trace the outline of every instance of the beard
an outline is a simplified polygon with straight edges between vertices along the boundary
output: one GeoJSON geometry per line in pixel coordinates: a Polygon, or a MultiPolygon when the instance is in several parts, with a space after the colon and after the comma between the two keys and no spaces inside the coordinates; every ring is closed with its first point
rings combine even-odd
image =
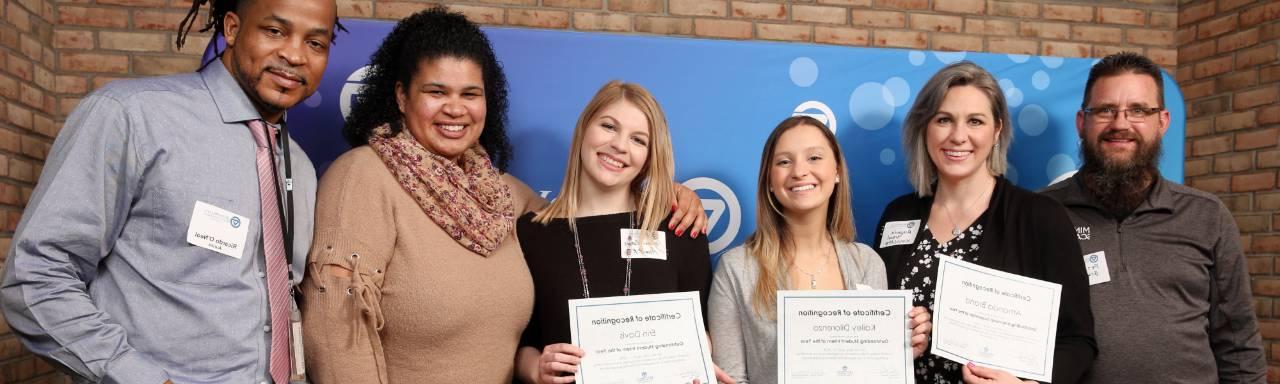
{"type": "Polygon", "coordinates": [[[1082,142],[1082,149],[1084,162],[1078,173],[1085,189],[1107,212],[1118,218],[1126,217],[1146,200],[1158,175],[1158,158],[1162,150],[1161,141],[1158,137],[1151,143],[1145,142],[1141,136],[1132,131],[1105,132],[1093,141],[1086,140],[1082,142]],[[1130,159],[1108,158],[1099,144],[1109,138],[1133,139],[1138,146],[1130,159]]]}
{"type": "MultiPolygon", "coordinates": [[[[233,58],[233,64],[227,67],[241,88],[255,106],[260,109],[260,113],[268,114],[284,112],[295,105],[310,94],[305,94],[302,99],[292,102],[287,102],[263,95],[258,86],[263,82],[268,70],[277,70],[289,73],[298,77],[302,87],[306,87],[309,83],[308,79],[299,71],[291,69],[287,65],[273,64],[263,68],[255,69],[244,63],[239,62],[233,58]]],[[[285,95],[285,90],[279,90],[277,97],[285,95]]]]}

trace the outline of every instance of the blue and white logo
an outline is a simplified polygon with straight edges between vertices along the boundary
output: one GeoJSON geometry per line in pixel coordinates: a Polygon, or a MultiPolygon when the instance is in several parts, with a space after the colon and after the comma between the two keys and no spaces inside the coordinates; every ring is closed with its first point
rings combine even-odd
{"type": "Polygon", "coordinates": [[[349,116],[353,97],[361,92],[364,86],[363,82],[370,67],[371,66],[362,66],[350,74],[347,78],[347,82],[342,86],[340,95],[339,104],[341,114],[344,120],[349,116]]]}
{"type": "Polygon", "coordinates": [[[736,238],[741,226],[742,210],[735,193],[725,184],[715,179],[707,177],[697,177],[682,183],[687,187],[696,192],[702,190],[713,192],[718,196],[712,197],[700,195],[705,210],[709,210],[707,227],[711,230],[708,236],[710,253],[715,254],[725,250],[736,238]],[[718,225],[727,213],[727,224],[722,227],[718,225]]]}
{"type": "Polygon", "coordinates": [[[237,216],[232,216],[229,221],[232,228],[239,228],[241,224],[241,219],[237,216]]]}
{"type": "Polygon", "coordinates": [[[828,127],[833,133],[837,132],[837,120],[832,109],[822,102],[810,100],[803,103],[795,108],[792,116],[808,116],[814,118],[828,127]]]}

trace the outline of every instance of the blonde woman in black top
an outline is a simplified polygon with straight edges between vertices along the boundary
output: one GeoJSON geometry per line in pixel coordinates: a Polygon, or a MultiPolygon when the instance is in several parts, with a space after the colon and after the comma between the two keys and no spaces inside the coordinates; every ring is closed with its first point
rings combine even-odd
{"type": "Polygon", "coordinates": [[[517,234],[534,282],[535,300],[533,314],[521,340],[516,363],[516,376],[528,383],[571,383],[584,351],[570,343],[567,300],[580,298],[699,291],[704,309],[711,275],[707,239],[670,230],[669,216],[674,167],[671,142],[664,114],[652,95],[639,85],[613,80],[600,89],[581,114],[575,130],[561,195],[544,209],[522,216],[517,223],[517,234]],[[639,239],[651,233],[665,240],[665,252],[625,255],[620,244],[625,241],[656,241],[639,239]]]}

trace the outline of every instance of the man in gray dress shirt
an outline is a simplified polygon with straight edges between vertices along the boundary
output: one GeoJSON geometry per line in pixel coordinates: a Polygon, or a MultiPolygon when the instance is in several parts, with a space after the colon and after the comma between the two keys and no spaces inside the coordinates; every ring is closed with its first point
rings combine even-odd
{"type": "Polygon", "coordinates": [[[1074,224],[1089,278],[1099,355],[1083,383],[1183,382],[1188,383],[1264,383],[1266,364],[1251,299],[1249,277],[1232,213],[1213,195],[1162,179],[1156,167],[1163,135],[1170,124],[1170,113],[1164,109],[1162,73],[1148,58],[1132,53],[1122,53],[1106,57],[1093,67],[1087,81],[1082,110],[1075,116],[1085,162],[1077,174],[1042,191],[1065,205],[1074,224]]]}
{"type": "MultiPolygon", "coordinates": [[[[314,93],[326,65],[336,22],[336,6],[332,0],[214,0],[215,29],[228,42],[224,55],[196,73],[113,82],[84,98],[61,130],[13,240],[0,288],[5,318],[26,347],[72,373],[78,383],[271,383],[268,367],[271,332],[288,332],[270,328],[255,144],[246,122],[259,119],[275,125],[283,124],[285,110],[314,93]],[[221,244],[210,244],[209,233],[220,235],[221,244]],[[231,228],[215,227],[230,216],[231,228]]],[[[293,199],[293,284],[300,278],[311,239],[316,182],[314,169],[302,150],[290,141],[293,199]]]]}

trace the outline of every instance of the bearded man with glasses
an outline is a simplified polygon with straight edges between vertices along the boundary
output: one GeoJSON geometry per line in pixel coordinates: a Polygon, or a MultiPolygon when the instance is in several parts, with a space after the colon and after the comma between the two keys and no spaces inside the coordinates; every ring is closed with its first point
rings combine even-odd
{"type": "Polygon", "coordinates": [[[1041,191],[1066,205],[1080,243],[1089,280],[1099,354],[1083,383],[1183,382],[1188,383],[1264,383],[1266,378],[1266,361],[1251,300],[1250,283],[1234,217],[1216,196],[1162,178],[1157,168],[1162,138],[1170,124],[1170,113],[1164,109],[1162,72],[1151,60],[1138,54],[1125,52],[1105,57],[1090,70],[1081,109],[1075,116],[1084,162],[1078,173],[1041,191]]]}

